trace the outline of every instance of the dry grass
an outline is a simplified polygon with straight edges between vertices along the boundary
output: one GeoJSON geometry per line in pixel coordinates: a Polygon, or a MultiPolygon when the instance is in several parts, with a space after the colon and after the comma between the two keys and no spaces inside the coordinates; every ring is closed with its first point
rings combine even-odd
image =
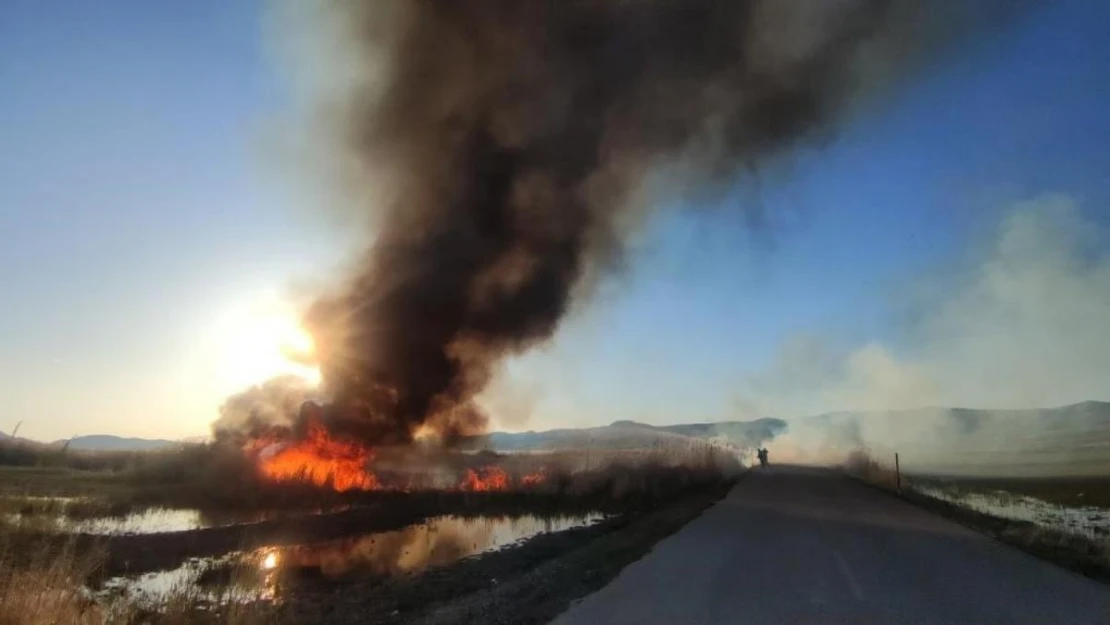
{"type": "Polygon", "coordinates": [[[58,497],[112,497],[128,489],[128,483],[124,474],[107,471],[73,469],[64,467],[40,467],[0,466],[0,496],[9,497],[41,496],[58,497]]]}
{"type": "Polygon", "coordinates": [[[877,461],[864,450],[858,450],[849,454],[842,466],[842,470],[848,474],[871,484],[889,490],[897,490],[899,485],[897,473],[893,467],[886,466],[877,461]]]}
{"type": "Polygon", "coordinates": [[[107,623],[125,625],[173,625],[189,623],[205,623],[235,625],[251,625],[275,622],[272,607],[258,602],[248,603],[232,601],[231,588],[217,590],[215,602],[202,597],[193,589],[181,589],[153,606],[141,606],[123,597],[106,597],[94,595],[88,588],[88,583],[97,576],[105,560],[105,552],[98,548],[78,550],[73,542],[45,541],[8,523],[0,522],[0,625],[101,625],[107,623]]]}
{"type": "Polygon", "coordinates": [[[17,515],[24,517],[40,517],[63,518],[70,520],[81,520],[97,518],[122,516],[131,511],[129,506],[121,505],[106,499],[88,498],[75,498],[71,499],[40,496],[21,497],[17,496],[0,496],[0,514],[17,515]]]}
{"type": "Polygon", "coordinates": [[[68,444],[48,444],[22,439],[0,438],[0,465],[13,467],[63,469],[88,472],[123,473],[131,470],[150,459],[163,454],[174,455],[182,448],[195,446],[184,444],[154,451],[77,450],[68,448],[68,444]]]}
{"type": "Polygon", "coordinates": [[[122,622],[116,605],[97,603],[83,586],[104,562],[104,553],[96,549],[79,552],[72,540],[62,544],[41,539],[34,533],[27,533],[23,527],[0,521],[0,625],[37,625],[43,623],[64,625],[122,622]]]}

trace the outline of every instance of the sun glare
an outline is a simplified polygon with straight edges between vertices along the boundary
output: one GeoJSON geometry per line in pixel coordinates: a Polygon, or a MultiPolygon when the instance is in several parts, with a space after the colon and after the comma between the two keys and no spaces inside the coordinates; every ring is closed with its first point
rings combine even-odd
{"type": "Polygon", "coordinates": [[[314,349],[313,340],[300,324],[295,310],[287,305],[268,300],[259,300],[232,310],[220,323],[217,342],[220,356],[217,366],[219,384],[230,392],[263,382],[273,377],[284,375],[298,376],[313,384],[320,383],[320,371],[313,363],[314,349]]]}
{"type": "Polygon", "coordinates": [[[265,570],[269,570],[273,569],[277,567],[279,562],[278,553],[271,551],[265,555],[262,561],[262,568],[265,570]]]}

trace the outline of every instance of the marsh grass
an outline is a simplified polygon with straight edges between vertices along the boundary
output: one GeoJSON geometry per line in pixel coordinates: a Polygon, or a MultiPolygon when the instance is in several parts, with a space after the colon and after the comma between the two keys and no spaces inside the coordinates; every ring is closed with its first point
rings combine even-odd
{"type": "Polygon", "coordinates": [[[0,625],[27,625],[43,623],[74,624],[118,622],[114,605],[102,605],[96,602],[83,585],[103,563],[104,553],[99,550],[84,550],[79,552],[72,540],[61,544],[37,539],[35,534],[25,532],[23,527],[4,522],[0,524],[0,625]]]}
{"type": "MultiPolygon", "coordinates": [[[[457,490],[459,478],[467,470],[495,464],[508,472],[513,493],[574,498],[620,498],[660,494],[691,483],[711,481],[740,474],[742,467],[733,451],[696,441],[683,444],[661,445],[641,450],[581,450],[526,454],[462,453],[446,450],[423,461],[410,462],[405,472],[392,475],[372,467],[388,486],[387,490],[411,494],[457,490]],[[527,486],[521,477],[542,473],[543,481],[527,486]]],[[[260,476],[255,465],[237,447],[214,443],[151,454],[126,473],[130,488],[126,496],[113,500],[132,507],[192,508],[204,511],[290,510],[303,509],[324,510],[379,501],[390,494],[378,491],[339,491],[305,482],[275,483],[260,476]]]]}
{"type": "MultiPolygon", "coordinates": [[[[953,520],[1030,554],[1055,563],[1105,583],[1110,583],[1110,540],[1103,538],[1038,525],[1030,521],[1008,519],[935,497],[914,488],[912,481],[902,480],[902,490],[895,490],[894,468],[883,465],[861,450],[851,453],[842,467],[845,473],[939,515],[953,520]]],[[[934,479],[927,483],[932,489],[937,487],[934,479]]],[[[953,484],[950,489],[957,490],[953,484]]]]}
{"type": "Polygon", "coordinates": [[[196,588],[176,589],[153,605],[138,603],[127,597],[98,595],[89,590],[90,581],[99,575],[106,559],[106,552],[98,545],[78,547],[75,540],[61,541],[49,540],[18,525],[0,521],[0,625],[100,625],[104,624],[137,625],[172,625],[195,623],[250,625],[275,622],[275,614],[271,606],[264,603],[239,601],[234,591],[234,582],[208,589],[203,597],[196,588]]]}
{"type": "MultiPolygon", "coordinates": [[[[260,476],[252,460],[232,441],[184,444],[154,451],[132,452],[86,452],[16,440],[0,440],[0,513],[65,517],[72,520],[124,515],[154,507],[195,509],[207,512],[266,510],[326,510],[378,500],[379,493],[350,492],[340,493],[331,488],[296,482],[275,483],[260,476]],[[68,498],[64,501],[50,501],[45,498],[68,498]]],[[[390,488],[408,491],[450,490],[457,487],[458,477],[468,469],[496,463],[512,476],[514,491],[577,498],[649,496],[691,483],[737,474],[742,469],[734,453],[700,440],[659,443],[649,448],[632,450],[591,449],[505,455],[488,451],[467,454],[447,449],[430,452],[426,462],[414,461],[390,488]],[[543,472],[542,483],[522,486],[521,476],[543,472]]]]}

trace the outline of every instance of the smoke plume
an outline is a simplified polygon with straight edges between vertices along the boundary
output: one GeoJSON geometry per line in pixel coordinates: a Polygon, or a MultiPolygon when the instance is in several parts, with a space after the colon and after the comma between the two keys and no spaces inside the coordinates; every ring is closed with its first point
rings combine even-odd
{"type": "Polygon", "coordinates": [[[907,319],[895,319],[904,330],[895,347],[876,341],[847,350],[836,350],[834,342],[818,335],[798,336],[784,345],[774,366],[742,381],[741,403],[753,414],[795,417],[837,412],[795,422],[781,443],[785,452],[827,460],[861,445],[900,450],[921,462],[973,464],[994,462],[1029,465],[1033,451],[1043,463],[1072,463],[1083,450],[1104,441],[1110,406],[1089,400],[1110,400],[1105,379],[1110,370],[1110,257],[1100,247],[1100,227],[1084,218],[1078,204],[1067,195],[1047,195],[1012,205],[991,235],[958,266],[908,281],[914,292],[896,294],[910,304],[907,319]],[[1065,410],[1043,410],[1073,404],[1065,410]]]}
{"type": "Polygon", "coordinates": [[[218,436],[243,430],[255,431],[273,426],[289,427],[294,426],[306,402],[317,398],[317,389],[299,376],[278,376],[228,397],[219,409],[219,417],[212,425],[214,433],[218,436]]]}
{"type": "Polygon", "coordinates": [[[484,418],[473,399],[488,384],[499,360],[551,338],[576,295],[587,292],[590,278],[620,264],[622,239],[655,202],[644,196],[645,180],[661,170],[681,172],[678,186],[704,191],[730,184],[800,141],[819,137],[871,93],[907,71],[947,31],[947,17],[910,0],[838,0],[826,2],[782,2],[778,0],[379,0],[321,3],[334,62],[317,70],[338,76],[339,87],[324,90],[319,109],[345,209],[370,223],[373,239],[352,278],[311,306],[305,321],[315,338],[332,419],[364,437],[390,442],[406,442],[421,425],[449,436],[483,428],[484,418]]]}

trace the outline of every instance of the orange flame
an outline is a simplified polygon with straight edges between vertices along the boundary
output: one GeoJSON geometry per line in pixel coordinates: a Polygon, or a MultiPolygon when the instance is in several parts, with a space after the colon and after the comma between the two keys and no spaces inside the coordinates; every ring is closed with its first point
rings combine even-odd
{"type": "Polygon", "coordinates": [[[535,473],[523,475],[520,479],[520,485],[524,487],[532,487],[541,484],[546,480],[546,476],[544,470],[542,469],[535,473]]]}
{"type": "Polygon", "coordinates": [[[468,468],[466,477],[459,486],[459,490],[474,492],[503,491],[508,490],[508,476],[503,468],[493,465],[487,465],[475,471],[468,468]]]}
{"type": "MultiPolygon", "coordinates": [[[[310,421],[306,438],[283,448],[266,458],[259,457],[259,468],[263,475],[276,482],[309,482],[321,487],[330,487],[341,492],[351,490],[372,490],[380,487],[377,477],[365,467],[373,456],[372,451],[356,443],[332,438],[320,423],[310,421]]],[[[258,451],[267,446],[256,441],[249,445],[248,451],[258,451]]]]}

